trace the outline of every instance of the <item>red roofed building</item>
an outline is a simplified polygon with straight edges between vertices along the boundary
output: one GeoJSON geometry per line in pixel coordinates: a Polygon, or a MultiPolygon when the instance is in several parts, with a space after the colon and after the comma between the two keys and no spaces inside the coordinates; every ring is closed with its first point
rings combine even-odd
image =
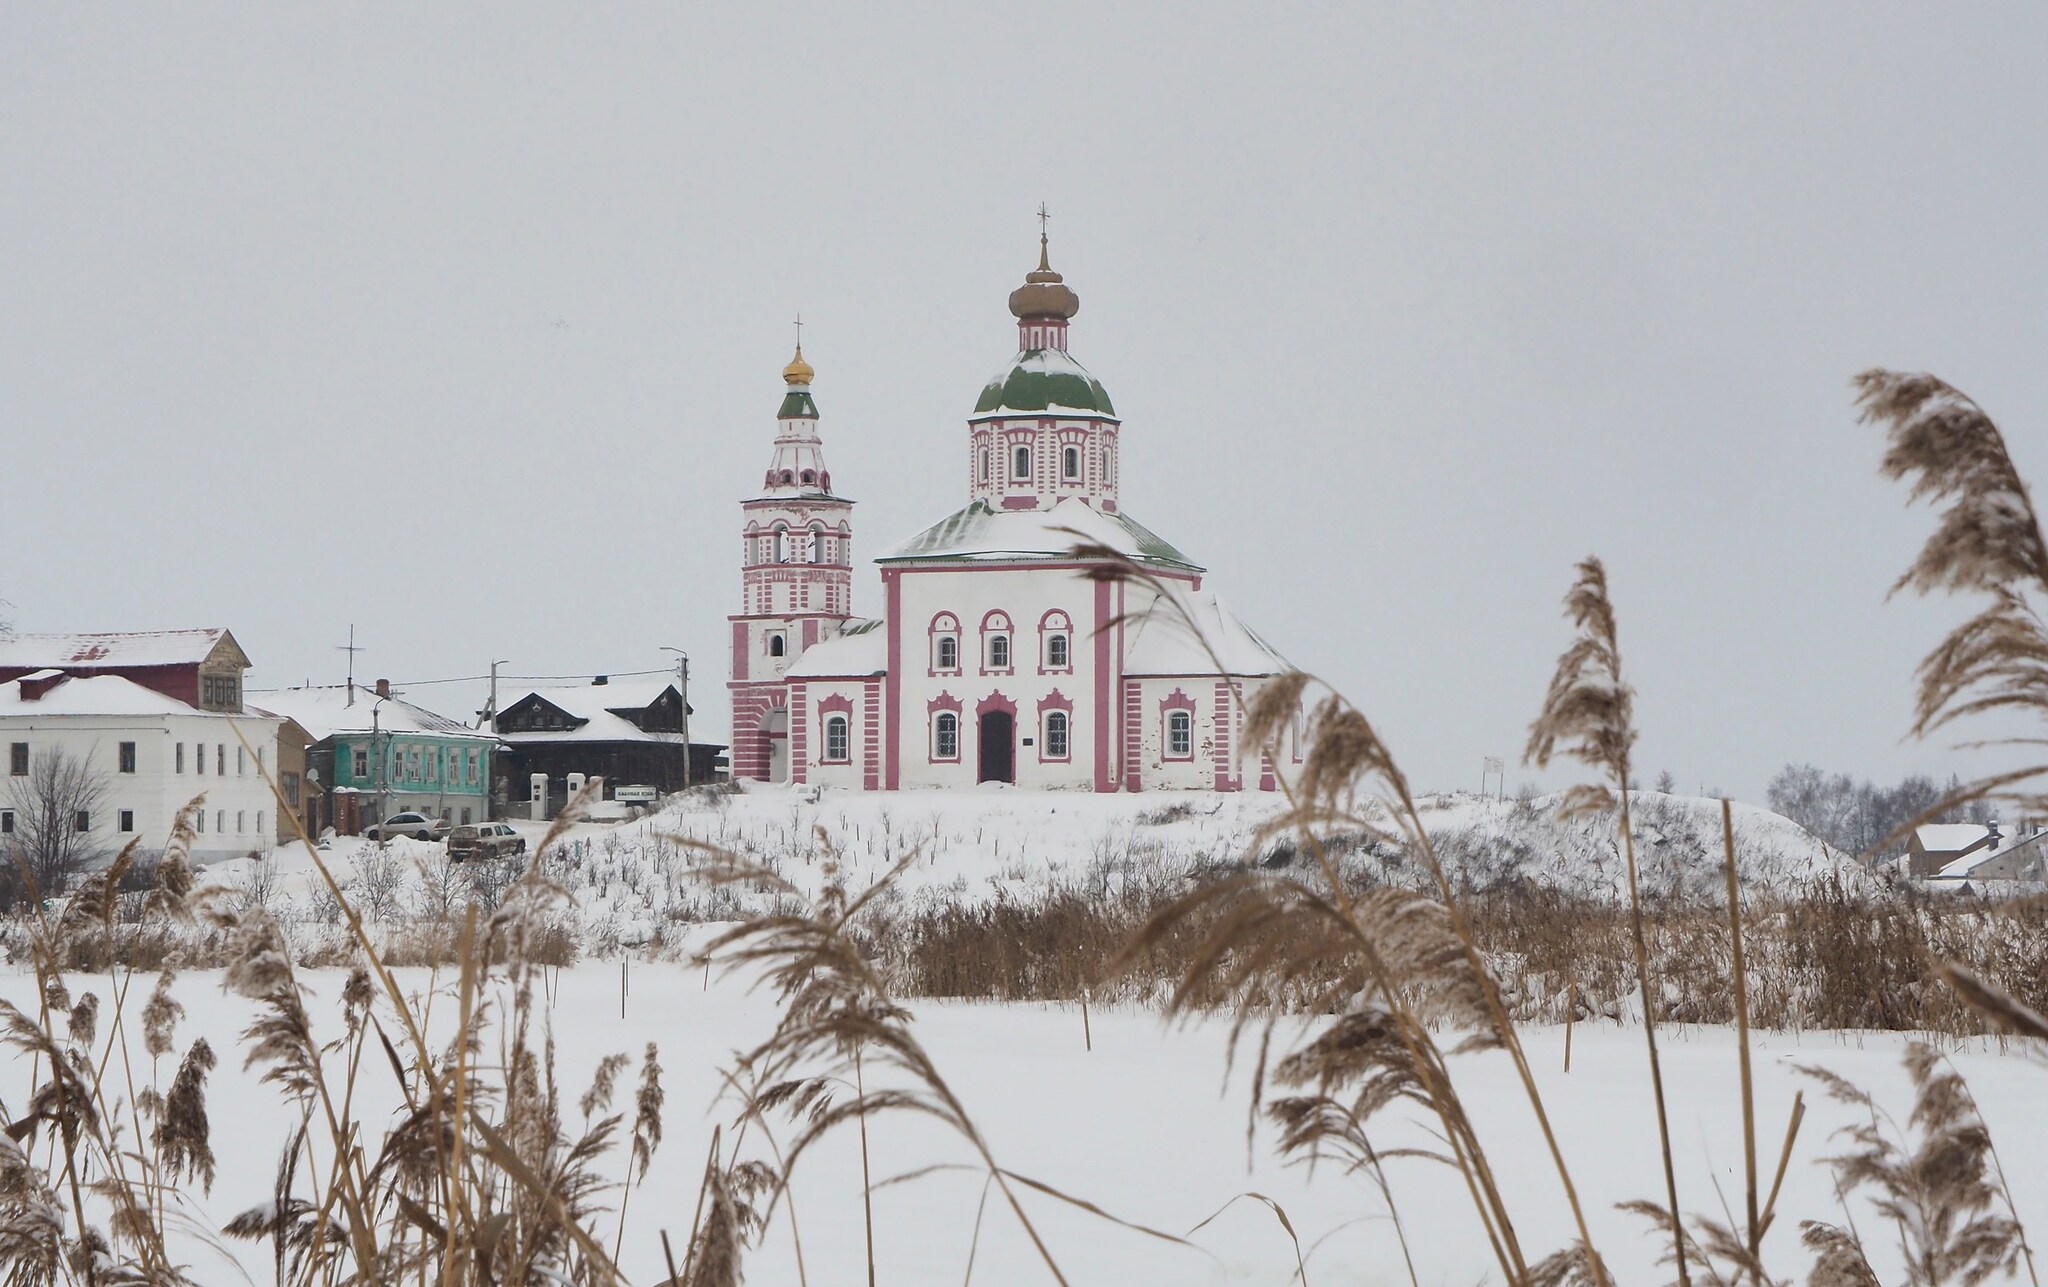
{"type": "Polygon", "coordinates": [[[0,684],[48,669],[79,677],[115,675],[204,711],[239,714],[243,711],[243,674],[252,664],[227,629],[215,628],[144,632],[53,634],[0,634],[0,684]]]}

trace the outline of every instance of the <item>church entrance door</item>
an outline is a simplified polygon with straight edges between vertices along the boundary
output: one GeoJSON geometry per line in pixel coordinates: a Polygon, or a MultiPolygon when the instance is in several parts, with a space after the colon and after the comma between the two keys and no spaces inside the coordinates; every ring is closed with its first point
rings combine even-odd
{"type": "Polygon", "coordinates": [[[989,711],[980,715],[978,745],[978,782],[997,781],[1011,783],[1015,782],[1014,751],[1014,717],[1006,711],[989,711]]]}

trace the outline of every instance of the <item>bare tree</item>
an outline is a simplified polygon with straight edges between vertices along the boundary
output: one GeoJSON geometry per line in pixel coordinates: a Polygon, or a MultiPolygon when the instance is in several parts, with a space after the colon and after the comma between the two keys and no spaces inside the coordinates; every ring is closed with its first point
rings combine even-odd
{"type": "Polygon", "coordinates": [[[79,873],[110,856],[110,850],[98,840],[98,816],[111,788],[108,779],[86,760],[54,747],[34,755],[27,776],[10,778],[7,798],[16,820],[5,857],[10,869],[25,866],[39,893],[46,897],[62,892],[79,873]]]}

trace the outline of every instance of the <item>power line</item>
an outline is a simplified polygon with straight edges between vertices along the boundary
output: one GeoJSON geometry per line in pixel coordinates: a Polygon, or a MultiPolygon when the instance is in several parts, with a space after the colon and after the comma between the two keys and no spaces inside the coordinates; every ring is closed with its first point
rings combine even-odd
{"type": "MultiPolygon", "coordinates": [[[[672,667],[637,671],[611,671],[564,675],[498,675],[499,681],[532,682],[594,679],[599,675],[624,678],[673,674],[672,667]]],[[[421,681],[394,681],[394,687],[404,688],[463,682],[486,682],[491,677],[487,674],[473,676],[433,679],[421,681]]]]}

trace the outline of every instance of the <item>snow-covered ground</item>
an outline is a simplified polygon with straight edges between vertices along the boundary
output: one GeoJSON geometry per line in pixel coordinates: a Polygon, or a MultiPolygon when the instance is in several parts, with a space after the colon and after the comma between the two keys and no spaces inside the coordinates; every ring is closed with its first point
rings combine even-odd
{"type": "MultiPolygon", "coordinates": [[[[1278,1165],[1265,1126],[1246,1154],[1246,1069],[1226,1084],[1223,1022],[1170,1031],[1147,1012],[1092,1012],[1093,1051],[1084,1050],[1081,1014],[1072,1008],[917,1002],[915,1027],[987,1136],[1000,1163],[1133,1219],[1181,1235],[1245,1191],[1264,1193],[1285,1207],[1308,1255],[1308,1281],[1323,1285],[1407,1282],[1383,1200],[1357,1177],[1278,1165]]],[[[732,1117],[716,1100],[716,1064],[767,1034],[776,1016],[769,998],[685,965],[631,963],[621,1019],[621,964],[614,962],[565,969],[548,1010],[566,1099],[575,1100],[601,1056],[659,1042],[668,1091],[667,1133],[644,1189],[634,1194],[622,1265],[636,1284],[661,1279],[658,1229],[683,1238],[713,1125],[732,1117]]],[[[1529,1028],[1525,1039],[1602,1251],[1622,1283],[1659,1282],[1658,1240],[1614,1202],[1661,1196],[1662,1184],[1640,1029],[1600,1023],[1575,1028],[1571,1073],[1562,1072],[1562,1029],[1529,1028]]],[[[1768,1173],[1795,1091],[1806,1088],[1809,1111],[1765,1252],[1778,1274],[1805,1276],[1798,1221],[1842,1219],[1822,1158],[1852,1117],[1792,1070],[1797,1061],[1824,1065],[1871,1089],[1902,1119],[1910,1103],[1896,1034],[1765,1035],[1757,1042],[1758,1124],[1768,1173]]],[[[1295,1270],[1293,1247],[1269,1211],[1243,1200],[1177,1247],[1027,1195],[1025,1202],[1070,1281],[1079,1284],[1286,1284],[1295,1270]]],[[[208,1092],[220,1175],[209,1196],[192,1186],[182,1197],[197,1225],[212,1228],[265,1198],[294,1114],[234,1053],[249,1007],[220,993],[218,975],[189,974],[175,988],[188,1010],[176,1044],[204,1035],[222,1055],[208,1092]]],[[[1726,1029],[1665,1030],[1664,1060],[1682,1204],[1713,1215],[1741,1203],[1741,1152],[1734,1043],[1726,1029]]],[[[874,1193],[878,1280],[900,1287],[962,1282],[982,1181],[970,1172],[943,1171],[874,1193]]],[[[1524,1245],[1541,1254],[1568,1241],[1569,1219],[1521,1093],[1503,1057],[1459,1057],[1453,1067],[1501,1174],[1524,1245]]],[[[1972,1042],[1956,1054],[2007,1162],[2021,1213],[2048,1222],[2048,1169],[2027,1163],[2048,1149],[2048,1119],[2037,1111],[2048,1077],[2040,1064],[1972,1042]]],[[[794,1191],[810,1283],[820,1287],[865,1282],[858,1156],[851,1133],[829,1140],[801,1163],[794,1191]]],[[[1421,1161],[1389,1163],[1421,1283],[1498,1281],[1455,1174],[1421,1161]]],[[[880,1117],[869,1128],[876,1180],[936,1163],[969,1161],[960,1144],[916,1119],[880,1117]]],[[[991,1284],[1051,1281],[1007,1213],[991,1202],[972,1281],[991,1284]]],[[[235,1243],[240,1272],[189,1234],[179,1248],[201,1282],[267,1281],[267,1248],[235,1243]]],[[[750,1283],[795,1283],[789,1224],[780,1219],[749,1263],[750,1283]]],[[[357,1098],[373,1133],[397,1104],[388,1069],[369,1059],[357,1098]]],[[[306,971],[319,1037],[339,1035],[340,972],[306,971]]],[[[450,975],[403,970],[402,986],[437,999],[431,1027],[444,1038],[454,1018],[450,975]]],[[[1857,1217],[1885,1280],[1900,1279],[1888,1228],[1859,1206],[1857,1217]]],[[[27,1093],[25,1059],[0,1069],[0,1096],[15,1104],[27,1093]]],[[[0,995],[22,1006],[33,1002],[33,978],[13,970],[0,976],[0,995]]],[[[139,979],[127,1003],[135,1067],[147,1070],[134,1016],[149,988],[139,979]]],[[[108,994],[107,978],[71,975],[72,992],[108,994]]],[[[1384,1148],[1421,1137],[1389,1122],[1375,1141],[1384,1148]]]]}
{"type": "MultiPolygon", "coordinates": [[[[550,856],[550,869],[574,890],[588,951],[643,945],[664,927],[731,919],[752,905],[708,890],[690,873],[701,844],[727,849],[772,866],[799,888],[816,889],[828,848],[859,886],[913,852],[918,858],[899,883],[906,897],[964,901],[1029,897],[1060,885],[1095,885],[1139,875],[1164,879],[1256,861],[1287,861],[1284,844],[1255,841],[1282,803],[1260,793],[1047,794],[986,787],[946,792],[867,794],[794,788],[754,788],[735,794],[692,793],[645,818],[621,824],[578,824],[550,856]]],[[[1557,821],[1549,798],[1526,802],[1449,794],[1423,798],[1424,820],[1454,876],[1482,888],[1534,883],[1597,898],[1625,898],[1623,866],[1611,818],[1557,821]]],[[[1720,801],[1653,794],[1639,796],[1633,822],[1645,888],[1652,893],[1682,890],[1712,900],[1723,892],[1720,801]]],[[[1738,868],[1746,891],[1788,890],[1833,874],[1856,883],[1868,879],[1861,869],[1788,820],[1753,806],[1734,806],[1738,868]]],[[[331,841],[323,856],[362,909],[385,886],[401,912],[450,894],[442,846],[399,840],[384,848],[345,836],[331,841]]],[[[275,908],[287,921],[334,921],[335,914],[302,847],[286,846],[266,858],[215,864],[205,878],[228,884],[266,883],[275,908]]],[[[1346,858],[1389,880],[1422,881],[1413,857],[1353,835],[1334,841],[1346,858]]],[[[537,845],[544,824],[515,823],[537,845]]]]}

